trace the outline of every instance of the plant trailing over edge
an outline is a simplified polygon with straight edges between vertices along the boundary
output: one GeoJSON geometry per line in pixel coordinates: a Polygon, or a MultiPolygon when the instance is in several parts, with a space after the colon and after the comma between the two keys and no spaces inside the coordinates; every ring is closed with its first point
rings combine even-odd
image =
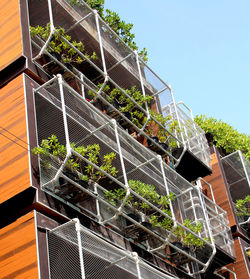
{"type": "MultiPolygon", "coordinates": [[[[76,146],[75,143],[71,143],[71,147],[78,153],[82,156],[87,158],[90,162],[98,166],[102,170],[111,175],[115,177],[118,171],[116,169],[112,164],[112,161],[116,158],[116,154],[113,152],[106,154],[101,159],[100,152],[100,148],[99,144],[94,144],[86,146],[76,146]]],[[[42,162],[48,170],[51,166],[51,156],[55,157],[60,163],[65,159],[67,151],[65,146],[59,143],[58,138],[53,134],[47,139],[43,139],[39,147],[33,148],[32,153],[41,155],[42,162]]],[[[86,181],[90,180],[99,183],[100,179],[105,177],[106,175],[96,169],[90,164],[85,163],[80,157],[73,155],[68,159],[66,165],[66,169],[70,170],[76,174],[80,180],[86,181]]]]}
{"type": "Polygon", "coordinates": [[[230,125],[226,123],[211,117],[209,118],[204,115],[195,117],[195,122],[204,130],[206,134],[210,133],[212,135],[213,141],[217,148],[222,148],[229,154],[235,151],[240,150],[247,159],[250,160],[250,136],[246,134],[240,133],[236,130],[230,125]]]}
{"type": "MultiPolygon", "coordinates": [[[[138,46],[137,46],[135,41],[134,40],[135,36],[131,31],[133,24],[129,23],[124,22],[126,21],[121,20],[118,14],[108,9],[104,10],[104,0],[85,0],[86,3],[93,9],[97,10],[100,16],[110,27],[130,48],[134,50],[138,50],[138,46]]],[[[139,53],[139,55],[143,58],[144,62],[148,60],[147,56],[147,52],[145,48],[143,48],[139,53]]],[[[81,6],[81,1],[79,0],[70,0],[70,5],[73,6],[81,6]]]]}
{"type": "Polygon", "coordinates": [[[250,216],[250,195],[248,195],[243,199],[236,200],[236,205],[235,203],[236,211],[236,215],[241,216],[250,216]]]}
{"type": "MultiPolygon", "coordinates": [[[[50,40],[49,45],[47,49],[48,52],[52,53],[54,52],[61,56],[62,61],[65,63],[81,64],[84,60],[69,44],[65,42],[62,38],[63,37],[67,40],[77,49],[81,52],[88,58],[94,60],[98,59],[96,53],[94,52],[90,55],[85,52],[84,54],[84,46],[82,42],[80,42],[72,41],[71,36],[66,33],[65,29],[61,28],[56,28],[55,27],[56,31],[54,34],[52,39],[50,40]]],[[[30,26],[30,30],[31,38],[33,38],[37,36],[41,38],[42,40],[46,41],[48,38],[50,34],[50,23],[49,23],[44,27],[38,25],[34,27],[30,26]]]]}

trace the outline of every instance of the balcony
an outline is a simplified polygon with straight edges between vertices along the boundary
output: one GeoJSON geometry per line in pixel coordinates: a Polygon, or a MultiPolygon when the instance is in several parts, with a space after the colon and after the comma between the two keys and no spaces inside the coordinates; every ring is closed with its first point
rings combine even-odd
{"type": "Polygon", "coordinates": [[[211,160],[209,147],[206,139],[204,131],[195,123],[193,117],[192,110],[188,107],[182,102],[174,103],[172,103],[164,106],[162,110],[164,115],[169,116],[175,121],[179,123],[178,128],[174,130],[174,135],[182,142],[186,152],[182,153],[182,154],[177,151],[183,148],[178,146],[174,152],[179,156],[180,160],[175,166],[177,172],[179,173],[189,181],[193,181],[197,179],[197,175],[200,177],[204,177],[211,174],[211,160]]]}
{"type": "Polygon", "coordinates": [[[169,85],[159,78],[145,63],[138,54],[130,49],[106,24],[95,11],[91,10],[84,2],[75,6],[70,5],[71,1],[61,0],[40,2],[29,0],[29,17],[31,29],[32,60],[48,79],[57,74],[62,74],[64,80],[76,91],[104,113],[117,121],[127,132],[152,150],[164,158],[168,158],[169,164],[173,164],[178,172],[190,181],[211,173],[207,143],[202,136],[202,132],[196,127],[190,127],[189,121],[185,121],[180,109],[177,114],[169,112],[163,122],[159,117],[162,104],[171,108],[180,105],[175,105],[173,94],[169,85]],[[178,147],[178,154],[173,153],[173,146],[178,147]],[[38,6],[41,12],[37,15],[38,6]],[[188,168],[188,173],[182,171],[188,168]],[[196,165],[192,168],[187,167],[191,165],[196,165]],[[62,50],[57,50],[59,45],[62,50]]]}
{"type": "MultiPolygon", "coordinates": [[[[237,151],[233,153],[221,158],[221,160],[225,174],[229,189],[233,203],[235,204],[237,200],[243,199],[248,195],[250,195],[250,164],[248,160],[244,157],[240,151],[237,151]]],[[[237,217],[240,224],[245,230],[250,231],[249,215],[239,214],[237,217]]]]}
{"type": "Polygon", "coordinates": [[[64,224],[48,232],[48,243],[49,255],[50,279],[59,278],[63,279],[70,278],[108,278],[112,279],[119,278],[129,279],[142,278],[149,279],[153,278],[158,279],[172,279],[177,278],[168,274],[161,270],[156,269],[147,264],[138,256],[136,252],[129,252],[122,248],[111,245],[100,237],[94,234],[79,224],[77,219],[64,224]]]}
{"type": "Polygon", "coordinates": [[[198,187],[191,184],[165,163],[161,156],[152,152],[134,138],[115,121],[102,112],[91,103],[80,95],[58,76],[38,88],[34,92],[36,115],[37,136],[40,147],[40,175],[41,185],[44,191],[82,213],[111,228],[145,249],[164,258],[189,273],[204,272],[212,261],[216,253],[214,240],[227,251],[231,249],[226,221],[226,215],[218,209],[215,203],[209,200],[205,201],[198,187]],[[223,234],[219,231],[223,228],[223,234]]]}

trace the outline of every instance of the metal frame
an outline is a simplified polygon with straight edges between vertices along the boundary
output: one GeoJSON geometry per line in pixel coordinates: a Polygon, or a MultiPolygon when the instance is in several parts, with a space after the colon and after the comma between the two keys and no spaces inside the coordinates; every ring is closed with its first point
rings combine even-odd
{"type": "MultiPolygon", "coordinates": [[[[193,262],[203,267],[199,272],[204,272],[216,253],[212,230],[214,229],[210,222],[211,214],[208,214],[208,208],[203,204],[205,199],[201,194],[199,189],[188,182],[163,162],[161,156],[155,154],[134,139],[125,131],[117,125],[115,120],[110,119],[104,114],[81,96],[75,91],[59,75],[48,82],[34,90],[35,96],[39,95],[58,109],[59,103],[64,125],[64,130],[67,149],[67,154],[65,159],[55,171],[55,175],[48,181],[42,185],[44,190],[55,197],[63,201],[54,190],[59,177],[63,177],[68,182],[95,199],[97,207],[97,213],[88,212],[102,224],[108,224],[115,228],[113,221],[117,220],[119,216],[122,216],[134,224],[145,231],[160,242],[159,247],[152,247],[146,243],[148,251],[167,257],[164,251],[167,246],[171,246],[179,252],[186,256],[193,262]],[[71,148],[70,143],[70,134],[68,126],[68,119],[72,119],[77,123],[77,115],[73,116],[74,107],[68,107],[65,102],[65,94],[67,94],[67,99],[75,99],[85,112],[87,109],[92,116],[100,125],[92,128],[90,124],[86,128],[86,136],[80,140],[83,141],[94,136],[99,138],[100,142],[109,146],[112,150],[116,150],[120,163],[120,167],[122,176],[116,178],[107,173],[71,148]],[[97,170],[101,172],[117,185],[127,191],[126,197],[119,207],[114,206],[97,193],[107,190],[95,182],[93,191],[89,189],[86,189],[68,177],[63,173],[63,169],[72,154],[80,158],[86,163],[91,165],[97,170]],[[128,176],[132,175],[135,171],[147,176],[148,166],[152,168],[150,175],[155,182],[162,184],[158,186],[168,194],[172,191],[177,193],[178,206],[183,214],[177,218],[175,212],[174,205],[170,201],[170,208],[173,216],[167,215],[153,204],[128,187],[128,176]],[[154,210],[173,222],[173,228],[171,232],[166,230],[167,236],[165,238],[154,231],[150,230],[127,215],[125,208],[125,202],[129,195],[133,195],[150,206],[154,210]],[[203,263],[193,256],[180,249],[171,243],[170,239],[174,237],[173,231],[177,226],[181,227],[187,232],[202,240],[207,246],[211,248],[211,254],[207,262],[203,263]],[[204,226],[202,234],[195,234],[187,228],[182,225],[182,221],[186,218],[185,211],[189,209],[185,205],[185,200],[192,200],[192,222],[202,221],[204,226]],[[109,207],[113,210],[114,214],[108,218],[104,219],[101,215],[101,211],[103,206],[109,207]],[[107,143],[105,136],[105,132],[107,128],[113,130],[112,143],[107,143]],[[127,172],[124,160],[129,161],[130,155],[128,154],[133,154],[134,158],[130,163],[134,165],[133,169],[127,172]],[[60,94],[57,93],[59,100],[53,100],[50,92],[53,85],[58,89],[60,94]],[[128,140],[131,145],[129,152],[124,150],[121,144],[128,140]],[[199,219],[196,215],[197,208],[204,218],[199,219]],[[211,243],[207,242],[203,237],[210,237],[211,243]],[[143,161],[138,161],[136,156],[141,156],[143,161]],[[124,183],[121,182],[121,177],[124,179],[124,183]]],[[[216,218],[219,214],[217,208],[220,208],[212,201],[210,201],[216,209],[212,218],[216,218]]],[[[72,207],[87,211],[85,208],[81,208],[78,204],[73,205],[66,201],[72,207]]],[[[38,108],[40,104],[35,102],[35,106],[38,108]]],[[[187,273],[193,274],[188,268],[187,273]]],[[[40,177],[44,175],[41,172],[40,177]]]]}
{"type": "Polygon", "coordinates": [[[210,184],[202,178],[199,178],[196,182],[200,190],[200,195],[204,205],[209,224],[215,244],[223,250],[224,250],[229,254],[235,256],[234,246],[234,242],[232,236],[228,218],[227,212],[217,205],[215,200],[214,195],[211,184],[210,184]],[[209,187],[212,200],[202,193],[202,183],[208,186],[209,187]],[[218,223],[215,226],[214,223],[218,223]]]}
{"type": "MultiPolygon", "coordinates": [[[[121,247],[115,246],[111,244],[104,239],[90,231],[86,228],[81,225],[78,219],[74,219],[70,221],[49,231],[48,232],[48,239],[53,235],[60,238],[67,243],[68,242],[78,247],[80,265],[82,270],[81,277],[83,279],[88,278],[94,276],[103,271],[106,271],[115,266],[125,270],[138,279],[147,278],[143,276],[155,276],[152,278],[163,279],[178,279],[174,275],[165,273],[167,272],[160,269],[156,269],[146,263],[140,258],[136,252],[130,252],[121,247]],[[97,257],[101,257],[103,249],[105,249],[105,260],[110,263],[100,269],[96,270],[89,274],[86,274],[84,261],[87,254],[84,255],[84,251],[97,257]],[[126,269],[126,266],[133,264],[134,268],[130,270],[126,269]],[[93,250],[89,250],[89,247],[95,243],[95,246],[93,250]],[[96,254],[94,253],[99,250],[100,254],[96,254]]],[[[52,251],[57,248],[50,244],[48,249],[52,251]]],[[[62,263],[56,262],[59,266],[62,263]]],[[[69,262],[72,259],[68,259],[69,262]]]]}
{"type": "Polygon", "coordinates": [[[227,271],[233,275],[234,279],[237,279],[236,273],[229,269],[225,267],[223,267],[219,269],[214,272],[215,275],[223,279],[224,279],[226,278],[222,275],[218,273],[221,271],[227,271]]]}
{"type": "Polygon", "coordinates": [[[162,108],[163,114],[169,115],[178,122],[178,124],[180,131],[176,132],[175,136],[180,139],[183,143],[185,148],[192,152],[195,156],[201,160],[207,167],[211,169],[211,160],[209,148],[204,132],[194,121],[192,110],[186,105],[182,102],[175,103],[174,102],[167,105],[162,108]],[[188,115],[184,110],[185,108],[188,112],[188,115]],[[186,125],[188,121],[191,125],[186,125]],[[184,109],[180,108],[183,107],[184,109]]]}
{"type": "MultiPolygon", "coordinates": [[[[37,60],[45,53],[50,59],[60,65],[64,70],[69,72],[81,84],[82,94],[84,97],[84,91],[91,90],[96,92],[95,100],[97,99],[114,110],[117,114],[134,128],[137,132],[138,136],[143,135],[149,141],[157,147],[164,155],[174,159],[173,161],[176,167],[181,160],[186,148],[190,149],[186,142],[181,131],[181,137],[178,135],[169,131],[168,127],[164,127],[149,113],[149,109],[147,103],[142,107],[130,97],[119,83],[113,80],[109,73],[116,67],[119,66],[126,68],[130,75],[137,80],[140,85],[142,94],[145,96],[147,89],[156,101],[159,113],[162,109],[159,105],[159,95],[164,101],[169,98],[169,104],[173,104],[179,126],[182,127],[178,112],[179,109],[175,103],[173,92],[170,85],[166,83],[147,66],[143,60],[139,57],[138,53],[131,50],[119,37],[102,19],[95,10],[90,9],[85,2],[80,2],[83,8],[87,11],[85,16],[81,17],[81,15],[77,14],[76,23],[71,26],[67,31],[72,31],[76,26],[80,26],[84,28],[84,24],[88,24],[86,21],[91,17],[95,18],[96,28],[91,28],[98,40],[101,57],[100,56],[102,69],[87,57],[62,36],[62,38],[69,46],[73,48],[80,57],[86,61],[97,71],[104,81],[101,88],[97,88],[95,84],[75,68],[69,70],[63,63],[59,61],[48,52],[49,43],[56,31],[54,24],[54,15],[51,0],[47,0],[50,23],[50,35],[46,42],[40,41],[40,47],[33,39],[32,44],[40,51],[32,60],[40,69],[41,67],[37,60]],[[103,88],[107,83],[111,83],[115,87],[119,89],[124,95],[132,101],[139,110],[146,116],[147,120],[143,127],[139,128],[123,114],[103,97],[103,88]],[[159,126],[165,130],[169,137],[178,143],[178,146],[183,146],[182,155],[178,158],[174,158],[170,149],[166,150],[145,133],[145,129],[149,119],[153,119],[159,126]],[[117,62],[108,68],[105,53],[110,43],[103,35],[103,29],[113,36],[111,41],[119,43],[126,53],[124,57],[120,52],[110,53],[115,57],[117,62]],[[135,59],[135,64],[132,66],[128,64],[131,59],[135,59]],[[156,89],[158,85],[153,84],[161,84],[161,88],[156,89]],[[151,83],[150,79],[155,80],[155,83],[151,83]],[[145,72],[143,76],[141,69],[145,72]]],[[[202,154],[206,151],[202,148],[201,153],[198,157],[210,168],[208,154],[202,154]]],[[[70,6],[66,0],[56,0],[57,3],[65,8],[74,10],[76,17],[76,11],[70,6]]],[[[206,145],[206,141],[202,143],[202,147],[206,145]]],[[[111,51],[112,45],[109,50],[111,51]]]]}
{"type": "MultiPolygon", "coordinates": [[[[244,199],[246,195],[250,195],[250,164],[248,160],[243,156],[241,151],[238,150],[226,156],[221,158],[221,160],[225,175],[232,199],[234,208],[236,200],[240,199],[244,199]],[[232,178],[232,174],[237,175],[235,179],[235,177],[232,178]],[[236,188],[237,185],[237,190],[236,188]]],[[[246,220],[245,216],[241,216],[237,215],[237,217],[239,224],[242,228],[249,223],[250,219],[246,220]]]]}

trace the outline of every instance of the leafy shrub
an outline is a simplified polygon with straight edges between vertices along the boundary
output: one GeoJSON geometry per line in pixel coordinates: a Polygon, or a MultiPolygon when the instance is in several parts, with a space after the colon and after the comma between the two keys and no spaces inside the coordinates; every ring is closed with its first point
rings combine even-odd
{"type": "Polygon", "coordinates": [[[223,148],[226,152],[228,154],[232,153],[238,150],[240,150],[247,159],[250,160],[250,136],[246,134],[240,133],[236,130],[230,125],[220,120],[216,120],[215,118],[209,118],[204,115],[195,117],[195,122],[204,130],[206,134],[211,134],[213,142],[217,148],[223,148]]]}
{"type": "MultiPolygon", "coordinates": [[[[68,41],[77,49],[81,52],[88,58],[94,60],[98,59],[96,54],[94,51],[91,56],[85,52],[84,54],[84,46],[82,42],[80,42],[72,41],[71,36],[66,33],[65,29],[61,28],[56,28],[55,27],[56,31],[53,36],[49,43],[49,47],[47,49],[48,52],[54,52],[60,55],[64,63],[72,63],[81,64],[84,60],[69,44],[65,42],[62,38],[63,37],[68,41]]],[[[33,38],[37,36],[41,38],[41,39],[45,41],[49,38],[50,32],[50,23],[48,23],[45,28],[39,25],[38,25],[34,27],[30,26],[30,30],[31,38],[33,38]]]]}
{"type": "Polygon", "coordinates": [[[244,199],[240,199],[236,201],[236,206],[235,204],[236,210],[236,214],[239,216],[250,216],[250,195],[247,195],[244,199]]]}
{"type": "MultiPolygon", "coordinates": [[[[75,143],[71,143],[71,148],[73,149],[82,156],[87,158],[90,162],[98,166],[102,170],[111,175],[115,177],[118,171],[116,169],[112,164],[112,161],[116,158],[116,154],[113,152],[106,154],[101,158],[100,153],[100,148],[99,144],[94,144],[85,146],[76,146],[75,143]]],[[[34,154],[38,154],[42,157],[42,162],[47,169],[51,168],[50,161],[50,155],[57,159],[61,162],[66,158],[67,151],[65,145],[59,143],[57,136],[52,134],[48,139],[43,139],[39,147],[36,147],[32,150],[34,154]]],[[[90,164],[85,163],[79,156],[71,155],[66,164],[66,169],[69,169],[78,175],[80,179],[86,181],[91,180],[98,183],[100,179],[105,177],[105,174],[95,168],[90,164]]]]}
{"type": "MultiPolygon", "coordinates": [[[[137,50],[139,49],[135,41],[134,40],[135,36],[132,32],[131,34],[131,29],[133,28],[133,24],[129,23],[127,23],[121,19],[117,13],[112,11],[108,9],[104,10],[104,0],[85,0],[86,3],[93,9],[97,10],[100,16],[110,27],[132,50],[137,50]]],[[[148,60],[147,56],[147,52],[145,48],[143,48],[139,53],[139,55],[143,58],[144,62],[148,60]]],[[[71,0],[70,3],[73,6],[79,6],[81,5],[81,1],[79,0],[71,0]]]]}

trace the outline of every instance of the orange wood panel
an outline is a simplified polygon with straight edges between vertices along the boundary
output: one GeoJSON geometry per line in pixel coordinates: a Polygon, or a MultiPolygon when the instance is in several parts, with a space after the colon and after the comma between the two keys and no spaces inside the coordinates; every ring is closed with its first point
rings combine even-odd
{"type": "Polygon", "coordinates": [[[33,279],[38,278],[38,259],[37,255],[36,234],[36,229],[35,225],[34,212],[30,212],[30,213],[20,218],[13,223],[4,228],[0,230],[0,279],[21,278],[27,278],[33,279]]]}
{"type": "MultiPolygon", "coordinates": [[[[216,202],[220,207],[226,211],[229,219],[229,222],[230,226],[236,225],[235,224],[235,220],[230,202],[229,203],[229,198],[226,187],[227,187],[224,182],[221,169],[218,160],[217,156],[215,153],[211,155],[212,159],[212,174],[204,178],[207,182],[211,184],[215,198],[216,202]]],[[[208,197],[209,195],[209,190],[208,192],[208,197]]]]}
{"type": "Polygon", "coordinates": [[[21,24],[20,11],[19,0],[1,0],[0,7],[0,16],[1,20],[0,31],[0,42],[1,46],[0,53],[0,71],[6,67],[22,55],[23,49],[21,30],[21,24]]]}
{"type": "Polygon", "coordinates": [[[24,190],[30,186],[29,165],[29,160],[27,140],[26,112],[23,79],[23,75],[20,75],[9,83],[4,87],[0,89],[0,204],[20,192],[24,190]]]}
{"type": "MultiPolygon", "coordinates": [[[[227,268],[231,270],[236,273],[237,279],[246,279],[250,278],[250,272],[249,268],[250,266],[249,259],[246,257],[245,252],[245,248],[244,248],[242,239],[238,238],[234,240],[235,247],[236,261],[236,262],[227,266],[227,268]]],[[[230,279],[234,279],[233,275],[232,274],[228,274],[230,279]]]]}

